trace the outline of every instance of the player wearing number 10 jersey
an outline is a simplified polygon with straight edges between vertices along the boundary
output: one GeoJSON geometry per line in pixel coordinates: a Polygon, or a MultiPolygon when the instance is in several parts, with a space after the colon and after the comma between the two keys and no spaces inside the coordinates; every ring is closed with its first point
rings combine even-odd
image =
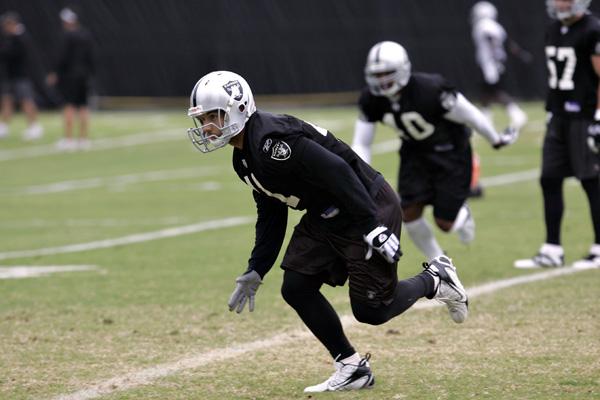
{"type": "Polygon", "coordinates": [[[398,43],[386,41],[374,45],[368,54],[365,72],[367,84],[359,99],[360,116],[356,122],[352,148],[365,160],[370,163],[371,147],[375,132],[376,124],[380,122],[396,130],[402,141],[398,185],[401,201],[404,225],[414,243],[429,259],[443,254],[428,223],[424,220],[423,211],[426,205],[432,205],[435,223],[443,232],[457,232],[462,242],[469,243],[474,237],[474,222],[466,203],[471,179],[472,159],[470,140],[471,128],[483,136],[497,149],[511,143],[516,139],[516,130],[508,129],[499,135],[482,112],[478,109],[440,75],[411,72],[411,65],[405,49],[398,43]]]}
{"type": "Polygon", "coordinates": [[[586,11],[591,0],[547,0],[548,13],[554,20],[547,29],[545,41],[546,62],[548,70],[548,91],[546,102],[548,117],[546,133],[543,146],[541,184],[543,194],[546,229],[546,240],[536,255],[529,259],[517,260],[514,266],[518,268],[555,267],[564,265],[564,253],[561,243],[560,230],[564,207],[562,188],[565,177],[574,176],[580,181],[588,199],[594,229],[595,239],[587,256],[574,263],[574,267],[600,267],[600,161],[598,156],[600,141],[600,102],[599,98],[600,52],[600,20],[586,11]]]}

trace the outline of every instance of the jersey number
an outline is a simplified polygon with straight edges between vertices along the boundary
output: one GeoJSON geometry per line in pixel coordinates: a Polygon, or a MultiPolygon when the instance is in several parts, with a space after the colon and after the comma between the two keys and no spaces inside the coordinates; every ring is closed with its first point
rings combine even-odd
{"type": "Polygon", "coordinates": [[[424,140],[435,132],[435,127],[424,119],[418,112],[412,111],[400,114],[400,119],[405,129],[398,129],[394,116],[390,113],[384,115],[383,122],[387,125],[393,127],[397,127],[397,131],[401,138],[411,140],[424,140]]]}
{"type": "Polygon", "coordinates": [[[574,90],[574,84],[573,77],[577,63],[577,59],[575,51],[572,47],[563,47],[547,46],[545,49],[549,74],[548,84],[550,89],[569,90],[574,90]],[[564,65],[560,79],[559,78],[557,72],[557,63],[564,63],[564,65]]]}
{"type": "Polygon", "coordinates": [[[251,187],[258,192],[274,198],[282,202],[288,206],[292,208],[296,208],[301,200],[298,197],[291,195],[287,197],[281,194],[277,193],[273,193],[263,187],[263,186],[251,172],[250,177],[244,176],[245,182],[251,187]]]}

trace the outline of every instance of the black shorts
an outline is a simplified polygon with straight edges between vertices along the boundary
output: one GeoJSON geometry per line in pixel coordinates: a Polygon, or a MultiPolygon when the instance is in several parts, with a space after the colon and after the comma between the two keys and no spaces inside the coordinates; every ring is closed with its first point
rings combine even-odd
{"type": "Polygon", "coordinates": [[[542,159],[542,177],[553,178],[561,178],[573,176],[580,180],[596,177],[600,174],[600,158],[590,150],[587,144],[588,128],[592,121],[588,119],[578,118],[570,118],[559,116],[553,116],[550,120],[548,124],[543,146],[542,159]]]}
{"type": "Polygon", "coordinates": [[[88,99],[90,91],[90,87],[88,78],[83,77],[81,78],[61,78],[58,87],[64,103],[79,106],[86,106],[88,103],[88,99]]]}
{"type": "MultiPolygon", "coordinates": [[[[384,260],[376,251],[370,260],[365,260],[367,246],[363,239],[362,235],[348,236],[341,232],[334,233],[323,228],[317,219],[305,214],[295,229],[282,262],[282,268],[307,275],[318,275],[324,283],[333,286],[342,286],[349,279],[349,292],[350,298],[367,304],[373,307],[379,307],[381,303],[388,304],[393,300],[394,292],[398,281],[397,270],[397,263],[391,264],[384,260]]],[[[400,237],[402,215],[398,196],[388,183],[384,183],[374,199],[377,206],[377,216],[379,221],[384,224],[400,237]]]]}
{"type": "Polygon", "coordinates": [[[28,78],[18,78],[3,82],[0,90],[2,93],[2,95],[12,95],[17,101],[30,100],[34,100],[34,89],[33,82],[28,78]]]}
{"type": "Polygon", "coordinates": [[[403,208],[416,204],[429,204],[433,206],[434,217],[449,221],[453,221],[467,198],[469,194],[472,174],[472,153],[470,145],[467,141],[458,147],[447,151],[432,152],[417,152],[405,151],[401,153],[401,159],[398,186],[403,208]]]}
{"type": "Polygon", "coordinates": [[[506,81],[503,74],[501,74],[498,82],[491,84],[485,81],[481,73],[480,81],[481,101],[484,106],[488,106],[492,103],[499,103],[503,105],[507,105],[508,103],[512,102],[512,100],[506,89],[506,81]]]}

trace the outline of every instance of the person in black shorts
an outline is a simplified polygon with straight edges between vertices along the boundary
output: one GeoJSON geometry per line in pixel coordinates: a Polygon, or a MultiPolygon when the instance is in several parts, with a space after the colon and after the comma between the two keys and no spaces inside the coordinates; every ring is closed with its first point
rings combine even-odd
{"type": "Polygon", "coordinates": [[[543,194],[546,231],[546,240],[534,257],[515,261],[515,268],[559,267],[565,264],[560,232],[564,206],[562,187],[565,178],[573,176],[579,180],[588,199],[594,234],[594,240],[587,255],[572,264],[578,268],[600,267],[600,158],[598,154],[600,142],[600,88],[599,84],[600,68],[600,20],[587,11],[591,0],[547,0],[549,14],[554,20],[546,30],[545,51],[548,70],[548,90],[545,107],[548,117],[542,155],[542,168],[540,182],[543,194]]]}
{"type": "Polygon", "coordinates": [[[366,85],[361,94],[359,100],[360,115],[356,122],[352,147],[365,161],[370,162],[372,143],[378,121],[395,129],[401,139],[398,191],[401,197],[404,225],[416,246],[430,259],[444,254],[423,214],[424,208],[431,204],[436,225],[444,232],[456,232],[463,243],[468,244],[474,239],[475,229],[474,221],[466,202],[469,193],[472,171],[472,152],[470,142],[471,127],[483,136],[497,149],[511,143],[516,139],[517,132],[512,126],[499,135],[488,119],[469,101],[440,75],[411,72],[411,64],[404,48],[396,42],[384,41],[373,46],[368,54],[365,70],[366,85]]]}
{"type": "Polygon", "coordinates": [[[382,324],[405,311],[421,297],[434,298],[446,303],[451,317],[457,323],[464,322],[468,312],[467,296],[450,259],[442,255],[424,264],[425,271],[409,279],[398,281],[397,264],[401,254],[399,243],[401,214],[398,196],[381,175],[358,157],[351,148],[325,129],[288,115],[276,115],[257,110],[250,86],[240,75],[226,71],[216,71],[203,76],[192,89],[188,113],[197,127],[188,129],[188,135],[196,148],[205,153],[230,144],[233,148],[233,167],[239,177],[252,191],[257,210],[255,243],[246,270],[236,281],[236,287],[228,301],[230,311],[242,312],[246,304],[253,312],[256,291],[279,254],[286,232],[288,208],[307,211],[295,228],[282,261],[284,274],[281,292],[284,299],[298,314],[304,323],[333,356],[335,372],[321,384],[307,387],[304,392],[317,392],[360,389],[372,386],[374,382],[368,355],[361,357],[347,339],[338,315],[320,291],[322,285],[340,286],[348,282],[352,311],[358,321],[375,325],[382,324]]]}
{"type": "Polygon", "coordinates": [[[80,25],[78,15],[69,8],[65,8],[59,13],[64,32],[62,50],[55,68],[47,77],[47,83],[52,86],[57,85],[63,101],[64,137],[57,142],[57,148],[64,150],[87,149],[90,145],[88,135],[90,114],[88,104],[91,88],[91,80],[95,70],[92,38],[89,32],[80,25]],[[76,115],[79,120],[79,134],[78,141],[74,141],[73,132],[76,115]]]}
{"type": "Polygon", "coordinates": [[[45,131],[38,121],[38,109],[34,99],[35,94],[33,83],[33,64],[36,59],[34,45],[18,13],[12,11],[8,11],[0,16],[0,26],[4,37],[0,41],[0,64],[4,64],[6,81],[0,82],[1,107],[0,138],[6,137],[9,133],[9,124],[13,114],[14,101],[19,102],[27,120],[27,126],[22,135],[23,139],[28,141],[40,139],[45,131]]]}

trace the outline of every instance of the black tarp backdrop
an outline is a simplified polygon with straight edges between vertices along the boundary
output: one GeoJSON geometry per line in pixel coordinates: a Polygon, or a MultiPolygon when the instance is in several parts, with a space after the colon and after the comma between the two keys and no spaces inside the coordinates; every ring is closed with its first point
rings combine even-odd
{"type": "MultiPolygon", "coordinates": [[[[476,95],[478,83],[468,16],[474,0],[221,0],[217,1],[191,0],[78,0],[66,1],[44,0],[0,0],[0,12],[15,10],[20,13],[40,52],[41,69],[48,70],[55,61],[59,43],[60,23],[57,15],[62,7],[70,6],[78,12],[84,25],[93,33],[97,48],[97,91],[104,96],[187,96],[196,80],[204,74],[217,69],[233,70],[245,76],[257,94],[288,94],[357,91],[364,84],[362,71],[368,49],[380,40],[396,40],[407,48],[415,70],[442,73],[468,95],[476,95]]],[[[533,64],[525,65],[514,59],[509,62],[509,89],[520,98],[533,99],[543,97],[546,77],[543,56],[543,32],[548,21],[544,0],[496,0],[500,21],[514,39],[534,55],[533,64]]],[[[596,3],[591,10],[600,8],[596,3]]]]}

